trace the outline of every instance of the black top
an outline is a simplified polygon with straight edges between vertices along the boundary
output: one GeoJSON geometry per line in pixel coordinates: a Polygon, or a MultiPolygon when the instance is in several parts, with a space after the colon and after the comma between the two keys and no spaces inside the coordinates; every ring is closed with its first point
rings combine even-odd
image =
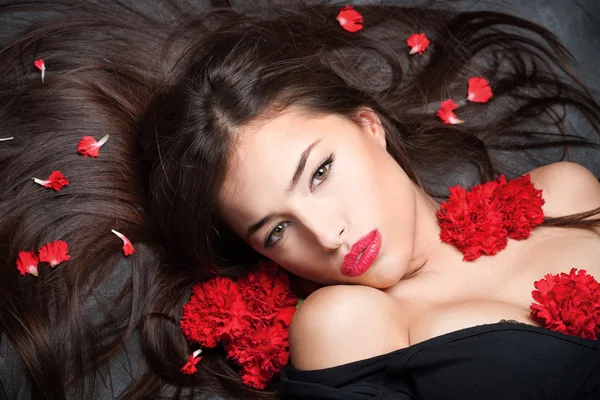
{"type": "Polygon", "coordinates": [[[319,370],[301,371],[288,364],[282,371],[281,387],[287,399],[331,399],[358,400],[374,398],[399,400],[418,399],[432,400],[451,399],[463,400],[472,399],[497,400],[539,399],[574,400],[600,400],[600,350],[599,341],[579,338],[524,324],[513,324],[501,322],[468,328],[436,337],[396,351],[367,359],[319,370]]]}

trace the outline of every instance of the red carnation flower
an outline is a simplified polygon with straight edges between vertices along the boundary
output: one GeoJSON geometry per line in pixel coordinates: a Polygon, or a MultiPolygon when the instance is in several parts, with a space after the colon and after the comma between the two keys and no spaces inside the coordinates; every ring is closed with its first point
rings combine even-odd
{"type": "Polygon", "coordinates": [[[472,261],[483,255],[493,255],[507,246],[507,237],[498,205],[499,200],[493,194],[499,184],[498,180],[475,186],[468,192],[459,186],[450,188],[450,195],[448,201],[442,202],[437,213],[438,223],[441,228],[440,237],[443,242],[448,243],[456,247],[463,253],[465,261],[472,261]]]}
{"type": "Polygon", "coordinates": [[[345,6],[339,13],[336,18],[340,25],[346,30],[350,32],[357,32],[363,28],[363,19],[362,15],[351,6],[345,6]]]}
{"type": "Polygon", "coordinates": [[[507,182],[505,176],[501,175],[497,180],[472,187],[469,192],[457,186],[450,189],[450,196],[447,202],[442,203],[437,213],[438,223],[441,228],[440,237],[442,241],[454,245],[465,255],[464,260],[469,261],[476,259],[483,255],[493,255],[506,247],[508,238],[519,240],[529,237],[533,228],[543,222],[544,218],[542,207],[544,203],[541,190],[536,190],[528,175],[507,182]]]}
{"type": "Polygon", "coordinates": [[[536,290],[532,291],[533,298],[538,304],[532,303],[530,307],[532,317],[537,319],[547,328],[553,331],[595,340],[600,332],[600,285],[592,276],[587,274],[585,270],[579,270],[572,268],[569,274],[562,273],[558,275],[547,274],[544,279],[534,282],[536,290]]]}
{"type": "Polygon", "coordinates": [[[289,357],[288,329],[282,324],[279,323],[271,326],[259,326],[256,329],[238,337],[229,344],[228,349],[228,357],[243,367],[241,375],[243,383],[257,389],[264,389],[267,382],[287,364],[289,357]]]}
{"type": "Polygon", "coordinates": [[[247,305],[248,311],[247,317],[256,320],[255,322],[271,323],[276,319],[282,319],[287,327],[290,323],[298,298],[291,292],[289,279],[286,273],[279,268],[276,264],[270,263],[265,263],[255,272],[253,272],[238,281],[239,290],[247,305]]]}
{"type": "Polygon", "coordinates": [[[39,59],[34,61],[34,65],[37,69],[41,71],[41,78],[43,84],[44,82],[45,72],[46,68],[44,60],[41,58],[39,59]]]}
{"type": "Polygon", "coordinates": [[[453,111],[459,106],[449,99],[441,102],[439,110],[437,111],[437,115],[442,119],[443,123],[448,124],[459,124],[465,122],[457,118],[453,111]]]}
{"type": "Polygon", "coordinates": [[[478,77],[473,77],[468,80],[468,100],[474,102],[485,103],[491,98],[493,94],[488,82],[484,78],[478,77]]]}
{"type": "Polygon", "coordinates": [[[409,54],[413,54],[418,53],[421,55],[426,49],[430,43],[430,42],[427,38],[423,32],[419,34],[412,34],[407,40],[407,45],[412,48],[409,54]]]}
{"type": "Polygon", "coordinates": [[[180,326],[187,339],[191,342],[197,343],[206,348],[215,347],[220,341],[234,338],[242,334],[249,324],[243,317],[248,313],[237,284],[229,278],[217,277],[207,281],[195,284],[192,290],[192,295],[188,303],[184,305],[180,326]]]}
{"type": "Polygon", "coordinates": [[[290,291],[288,275],[274,263],[263,263],[257,270],[236,281],[226,278],[218,277],[194,285],[192,296],[184,307],[180,324],[182,331],[190,342],[197,343],[204,347],[214,347],[220,343],[227,352],[227,356],[242,368],[242,380],[245,384],[255,388],[264,388],[266,384],[287,362],[289,356],[288,327],[299,299],[290,291]]]}
{"type": "Polygon", "coordinates": [[[135,253],[135,250],[130,241],[126,236],[122,234],[115,230],[111,230],[111,232],[118,236],[123,242],[123,246],[122,248],[125,256],[128,256],[135,253]]]}
{"type": "Polygon", "coordinates": [[[109,136],[107,133],[100,141],[96,141],[92,136],[84,136],[78,144],[78,152],[86,157],[99,157],[99,150],[102,145],[108,140],[109,136]]]}
{"type": "Polygon", "coordinates": [[[199,355],[202,351],[203,350],[199,349],[195,351],[189,356],[187,361],[185,365],[181,368],[181,372],[187,375],[191,375],[197,372],[196,364],[203,359],[201,358],[203,357],[199,357],[199,355]]]}
{"type": "MultiPolygon", "coordinates": [[[[533,228],[543,223],[544,219],[544,215],[542,207],[545,202],[542,197],[542,191],[535,188],[528,174],[512,180],[511,180],[500,188],[496,194],[500,199],[500,209],[504,225],[507,230],[508,237],[516,240],[520,240],[528,238],[533,228]]],[[[504,175],[500,178],[504,181],[504,175]]]]}
{"type": "Polygon", "coordinates": [[[53,171],[47,180],[41,180],[36,178],[32,178],[34,182],[48,188],[54,189],[56,191],[60,191],[63,187],[68,185],[69,183],[66,177],[59,171],[53,171]]]}
{"type": "Polygon", "coordinates": [[[68,247],[67,243],[61,240],[55,240],[57,241],[47,243],[39,249],[39,260],[42,262],[48,262],[52,268],[64,261],[68,261],[71,257],[68,253],[68,247]]]}
{"type": "Polygon", "coordinates": [[[33,275],[37,277],[38,275],[38,259],[33,251],[28,251],[22,250],[18,253],[17,260],[17,267],[21,275],[25,275],[27,273],[33,275]]]}

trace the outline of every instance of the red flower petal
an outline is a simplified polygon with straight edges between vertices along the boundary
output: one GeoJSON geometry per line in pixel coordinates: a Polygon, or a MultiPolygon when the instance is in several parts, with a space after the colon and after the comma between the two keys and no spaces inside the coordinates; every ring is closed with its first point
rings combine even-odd
{"type": "Polygon", "coordinates": [[[474,186],[469,192],[459,186],[450,188],[450,195],[448,201],[442,202],[437,213],[438,223],[441,228],[440,238],[443,242],[448,243],[456,247],[463,253],[465,261],[472,261],[483,255],[493,255],[506,247],[507,243],[507,235],[503,223],[502,216],[498,208],[498,199],[492,195],[500,183],[498,180],[481,185],[474,186]]]}
{"type": "Polygon", "coordinates": [[[108,140],[109,136],[107,133],[100,141],[96,141],[92,136],[84,136],[78,144],[78,152],[83,155],[87,157],[99,157],[99,150],[102,145],[108,140]]]}
{"type": "Polygon", "coordinates": [[[563,273],[556,275],[547,274],[543,279],[534,283],[536,290],[532,291],[532,296],[537,303],[532,303],[530,307],[532,317],[538,320],[547,328],[554,331],[589,339],[596,339],[600,333],[600,284],[584,270],[577,271],[574,267],[569,274],[563,273]]]}
{"type": "Polygon", "coordinates": [[[181,329],[188,340],[193,343],[197,343],[206,348],[215,347],[219,342],[229,340],[243,334],[251,324],[245,317],[248,313],[245,303],[238,288],[238,284],[229,278],[221,277],[216,277],[207,281],[197,283],[193,286],[191,299],[184,305],[180,325],[181,329]]]}
{"type": "Polygon", "coordinates": [[[68,247],[67,243],[61,240],[55,240],[57,241],[47,243],[39,249],[39,260],[42,262],[48,262],[52,268],[64,261],[68,261],[71,257],[68,253],[68,247]]]}
{"type": "Polygon", "coordinates": [[[38,276],[38,259],[33,251],[28,251],[22,250],[18,253],[17,262],[17,267],[21,275],[25,275],[27,273],[32,274],[30,275],[38,276]]]}
{"type": "Polygon", "coordinates": [[[128,256],[136,252],[132,245],[128,238],[124,235],[120,233],[115,230],[111,230],[112,234],[113,233],[123,240],[123,251],[125,256],[128,256]]]}
{"type": "Polygon", "coordinates": [[[247,385],[257,389],[264,389],[268,381],[276,374],[287,364],[289,357],[288,329],[281,324],[276,324],[271,326],[264,326],[260,325],[245,334],[238,337],[227,346],[227,356],[243,367],[242,374],[242,382],[247,385]]]}
{"type": "Polygon", "coordinates": [[[45,72],[46,68],[45,63],[43,59],[41,58],[39,59],[34,61],[34,65],[37,69],[41,71],[41,74],[42,84],[44,81],[45,72]]]}
{"type": "Polygon", "coordinates": [[[204,347],[212,347],[221,344],[226,351],[228,357],[241,367],[242,382],[249,386],[259,389],[264,388],[269,380],[286,365],[289,357],[288,330],[298,299],[290,290],[288,274],[271,261],[261,265],[254,271],[236,281],[221,276],[194,285],[191,298],[184,306],[180,326],[188,341],[199,344],[204,347]]]}
{"type": "Polygon", "coordinates": [[[39,59],[34,61],[34,63],[35,67],[41,71],[45,69],[45,64],[43,59],[41,58],[39,59]]]}
{"type": "Polygon", "coordinates": [[[444,101],[440,103],[440,108],[437,112],[437,114],[442,120],[444,124],[457,124],[462,123],[465,121],[459,120],[456,115],[452,111],[459,107],[450,99],[444,101]]]}
{"type": "Polygon", "coordinates": [[[273,324],[278,319],[288,326],[295,309],[298,298],[291,292],[289,279],[286,273],[273,263],[263,263],[257,271],[249,274],[238,281],[239,290],[246,303],[249,312],[254,320],[267,324],[273,324]]]}
{"type": "Polygon", "coordinates": [[[199,357],[199,355],[202,351],[203,350],[199,349],[195,351],[189,356],[187,361],[185,365],[181,368],[181,372],[185,374],[189,375],[193,374],[197,372],[196,364],[203,359],[201,358],[203,357],[199,357]]]}
{"type": "Polygon", "coordinates": [[[418,53],[421,55],[426,49],[430,43],[430,42],[427,38],[423,32],[419,34],[412,34],[407,40],[407,45],[412,48],[409,54],[413,54],[418,53]]]}
{"type": "Polygon", "coordinates": [[[468,82],[468,100],[474,102],[485,103],[491,98],[493,94],[488,82],[484,78],[478,77],[471,77],[468,82]]]}
{"type": "Polygon", "coordinates": [[[341,26],[346,30],[350,32],[357,32],[363,28],[363,19],[362,15],[351,6],[345,6],[339,13],[336,18],[341,26]]]}
{"type": "Polygon", "coordinates": [[[494,194],[500,199],[500,210],[504,222],[504,226],[507,230],[508,237],[517,240],[522,240],[528,238],[533,228],[543,223],[544,219],[544,215],[542,207],[545,202],[542,196],[542,191],[535,188],[528,174],[512,180],[511,180],[494,194]]]}
{"type": "Polygon", "coordinates": [[[443,201],[437,213],[438,223],[441,228],[440,237],[442,241],[454,245],[465,255],[464,260],[471,261],[483,255],[493,255],[506,247],[508,238],[519,240],[528,238],[533,228],[544,221],[542,191],[535,188],[528,174],[508,182],[502,174],[497,180],[480,185],[473,186],[469,192],[459,186],[450,188],[450,195],[448,201],[443,201]]]}
{"type": "Polygon", "coordinates": [[[53,171],[47,180],[41,180],[36,178],[32,178],[34,182],[48,188],[54,189],[56,191],[60,191],[62,187],[67,186],[69,183],[66,177],[62,173],[61,171],[53,171]]]}

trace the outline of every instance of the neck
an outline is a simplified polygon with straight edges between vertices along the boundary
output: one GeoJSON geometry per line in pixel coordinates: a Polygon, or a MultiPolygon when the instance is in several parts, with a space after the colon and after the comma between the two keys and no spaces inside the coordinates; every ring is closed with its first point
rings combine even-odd
{"type": "Polygon", "coordinates": [[[416,211],[414,255],[409,265],[408,273],[403,278],[403,280],[410,279],[428,273],[435,273],[438,269],[442,268],[447,272],[448,266],[462,263],[462,254],[454,247],[445,243],[440,240],[440,229],[436,215],[439,205],[436,201],[426,194],[422,188],[416,186],[416,211]]]}

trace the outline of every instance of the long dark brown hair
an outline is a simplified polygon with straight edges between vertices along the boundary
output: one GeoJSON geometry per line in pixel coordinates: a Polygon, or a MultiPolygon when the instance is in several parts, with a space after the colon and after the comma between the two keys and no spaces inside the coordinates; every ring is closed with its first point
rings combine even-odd
{"type": "MultiPolygon", "coordinates": [[[[551,32],[526,20],[495,12],[454,12],[415,7],[357,6],[365,20],[365,29],[356,33],[345,32],[336,20],[340,5],[282,5],[238,13],[225,0],[191,8],[185,1],[140,2],[144,7],[131,7],[116,1],[93,2],[64,0],[31,2],[5,1],[0,7],[0,17],[24,26],[0,51],[0,137],[15,137],[0,144],[0,333],[9,340],[31,381],[33,399],[92,398],[108,367],[131,342],[139,339],[148,368],[122,392],[112,394],[127,399],[221,395],[226,398],[273,398],[274,388],[259,392],[246,388],[220,349],[207,350],[196,374],[187,377],[179,371],[191,351],[177,324],[192,283],[218,275],[238,276],[248,271],[261,258],[219,220],[216,199],[226,169],[229,152],[237,129],[293,105],[317,114],[338,114],[358,123],[357,110],[366,106],[377,113],[386,131],[389,152],[412,179],[434,197],[443,199],[449,186],[458,183],[457,173],[474,172],[471,184],[488,181],[509,170],[497,153],[534,154],[538,149],[586,147],[599,152],[599,145],[567,131],[564,122],[566,108],[585,117],[595,132],[600,132],[600,107],[572,71],[570,55],[551,32]],[[19,276],[15,266],[17,253],[59,238],[68,242],[73,259],[51,270],[41,268],[40,277],[19,276]],[[434,113],[442,99],[464,99],[467,78],[476,75],[489,79],[495,95],[488,104],[459,103],[462,125],[442,125],[434,113]],[[83,135],[101,136],[111,136],[96,160],[77,155],[76,146],[83,135]],[[45,178],[53,170],[62,170],[71,183],[58,193],[31,184],[31,177],[45,178]],[[426,32],[433,45],[421,56],[408,56],[405,40],[412,32],[426,32]],[[124,260],[120,243],[110,229],[124,232],[134,244],[137,252],[124,260]],[[48,68],[43,85],[32,61],[43,56],[48,68]],[[30,10],[39,20],[32,25],[30,10]]],[[[598,209],[586,214],[548,220],[548,225],[587,228],[598,223],[598,209]]]]}

